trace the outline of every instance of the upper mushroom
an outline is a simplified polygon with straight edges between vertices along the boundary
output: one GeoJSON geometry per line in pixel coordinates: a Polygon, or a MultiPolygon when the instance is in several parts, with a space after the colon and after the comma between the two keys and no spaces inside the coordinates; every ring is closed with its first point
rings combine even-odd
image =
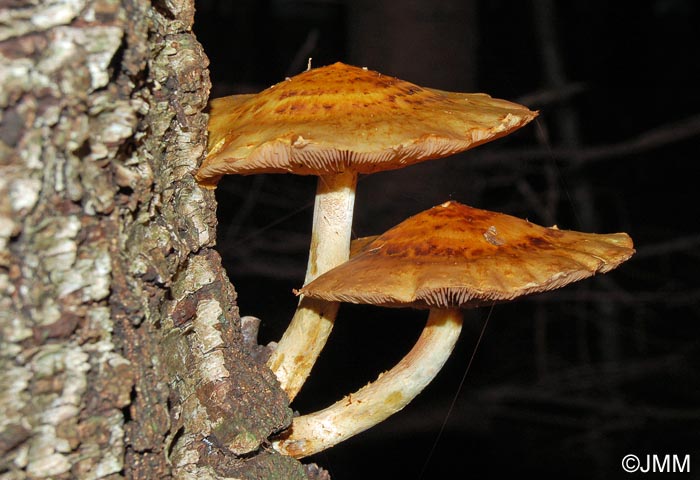
{"type": "Polygon", "coordinates": [[[397,168],[430,159],[448,156],[505,135],[535,119],[536,113],[520,105],[481,94],[455,93],[426,88],[363,68],[336,63],[329,66],[309,70],[279,83],[255,95],[238,95],[216,99],[211,102],[208,155],[195,177],[201,184],[212,188],[224,174],[288,173],[319,175],[352,169],[362,174],[397,168]]]}
{"type": "MultiPolygon", "coordinates": [[[[197,180],[203,187],[214,188],[224,174],[289,173],[319,176],[314,211],[311,244],[305,284],[348,259],[355,191],[358,174],[395,169],[429,159],[445,157],[505,135],[531,121],[537,114],[522,106],[482,94],[454,93],[425,88],[363,68],[337,63],[332,65],[309,70],[279,83],[255,95],[236,95],[211,101],[210,108],[208,155],[196,175],[197,180]]],[[[291,400],[303,385],[332,328],[338,304],[302,298],[294,316],[268,363],[291,400]]]]}

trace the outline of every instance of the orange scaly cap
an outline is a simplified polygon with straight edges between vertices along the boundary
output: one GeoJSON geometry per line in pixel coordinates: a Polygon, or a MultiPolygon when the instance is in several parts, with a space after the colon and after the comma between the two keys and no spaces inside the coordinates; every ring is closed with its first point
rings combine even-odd
{"type": "Polygon", "coordinates": [[[237,95],[211,100],[210,110],[208,154],[195,178],[204,186],[213,188],[224,174],[291,173],[306,175],[324,175],[353,169],[360,173],[368,173],[399,168],[422,161],[451,155],[505,135],[531,121],[538,114],[523,106],[483,94],[455,93],[420,87],[411,83],[367,69],[337,63],[328,66],[309,70],[279,83],[255,95],[237,95]]]}
{"type": "Polygon", "coordinates": [[[596,234],[547,228],[507,215],[474,208],[451,201],[413,216],[383,234],[361,245],[359,251],[347,262],[322,275],[301,289],[300,294],[331,301],[374,304],[393,307],[408,306],[416,308],[459,308],[497,301],[507,301],[523,295],[555,289],[598,273],[606,273],[631,257],[634,252],[632,240],[626,233],[596,234]]]}

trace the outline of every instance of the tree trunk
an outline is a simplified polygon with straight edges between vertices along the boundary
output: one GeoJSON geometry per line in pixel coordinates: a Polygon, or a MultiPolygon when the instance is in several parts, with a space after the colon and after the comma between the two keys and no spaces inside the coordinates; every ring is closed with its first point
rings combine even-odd
{"type": "Polygon", "coordinates": [[[199,189],[191,175],[204,153],[207,115],[203,114],[209,91],[207,58],[191,32],[194,11],[193,0],[55,0],[44,2],[16,0],[0,11],[0,303],[0,469],[3,478],[307,478],[299,462],[264,449],[268,436],[289,424],[292,414],[274,376],[249,353],[243,340],[234,291],[214,250],[216,220],[214,194],[199,189]]]}

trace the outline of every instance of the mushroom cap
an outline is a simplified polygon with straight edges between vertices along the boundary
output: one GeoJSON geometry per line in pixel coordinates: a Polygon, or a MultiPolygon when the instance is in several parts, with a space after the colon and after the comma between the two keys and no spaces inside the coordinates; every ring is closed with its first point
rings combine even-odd
{"type": "Polygon", "coordinates": [[[634,252],[632,239],[626,233],[596,234],[547,228],[504,214],[477,209],[451,201],[417,214],[360,247],[360,251],[347,262],[325,273],[302,288],[299,293],[323,300],[373,304],[393,307],[436,308],[461,308],[499,301],[507,301],[523,295],[555,289],[584,278],[611,270],[632,256],[634,252]]]}
{"type": "Polygon", "coordinates": [[[351,168],[362,174],[398,168],[430,159],[448,156],[505,135],[531,121],[538,114],[523,106],[483,94],[455,93],[420,87],[411,83],[367,69],[337,63],[306,71],[253,95],[237,95],[211,100],[210,108],[208,155],[196,175],[197,182],[212,189],[224,174],[293,173],[305,175],[322,175],[336,173],[351,168]]]}

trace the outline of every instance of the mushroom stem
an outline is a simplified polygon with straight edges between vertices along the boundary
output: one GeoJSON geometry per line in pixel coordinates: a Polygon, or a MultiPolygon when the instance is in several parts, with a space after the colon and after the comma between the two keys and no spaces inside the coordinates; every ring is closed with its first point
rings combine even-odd
{"type": "Polygon", "coordinates": [[[331,447],[379,423],[403,408],[425,388],[440,370],[451,353],[462,329],[462,314],[460,310],[452,309],[431,309],[426,326],[412,350],[391,370],[380,375],[378,379],[323,410],[294,418],[291,428],[279,439],[273,442],[273,447],[281,453],[298,458],[303,458],[331,447]]]}
{"type": "MultiPolygon", "coordinates": [[[[356,172],[349,170],[341,173],[319,177],[314,210],[310,252],[305,280],[305,284],[327,271],[348,260],[357,176],[356,172]]],[[[267,364],[277,377],[283,390],[287,393],[289,400],[293,400],[308,376],[332,329],[339,303],[307,298],[302,295],[295,314],[267,364]]]]}

